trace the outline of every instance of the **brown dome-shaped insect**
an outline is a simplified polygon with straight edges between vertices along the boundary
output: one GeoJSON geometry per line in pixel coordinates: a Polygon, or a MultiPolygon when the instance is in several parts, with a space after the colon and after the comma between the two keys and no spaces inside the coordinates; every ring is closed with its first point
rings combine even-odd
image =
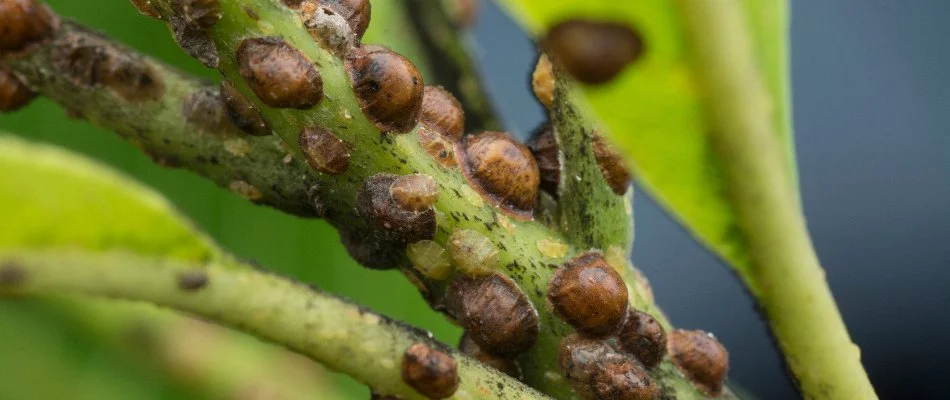
{"type": "Polygon", "coordinates": [[[555,197],[558,197],[558,189],[560,181],[560,159],[559,148],[555,134],[554,129],[550,123],[545,123],[535,131],[527,145],[532,152],[538,165],[540,173],[540,188],[555,197]]]}
{"type": "Polygon", "coordinates": [[[71,32],[64,37],[57,40],[51,51],[51,58],[55,67],[61,76],[82,87],[104,87],[126,100],[132,102],[152,101],[160,98],[164,93],[165,85],[161,75],[157,73],[154,67],[140,56],[120,46],[110,43],[99,36],[78,32],[71,32]]]}
{"type": "Polygon", "coordinates": [[[666,351],[667,340],[664,328],[650,314],[635,310],[629,310],[625,321],[619,334],[619,341],[623,349],[634,356],[643,364],[648,367],[654,367],[660,363],[666,351]]]}
{"type": "Polygon", "coordinates": [[[162,15],[158,11],[151,3],[150,0],[131,0],[131,2],[136,9],[143,15],[151,17],[157,19],[162,19],[162,15]]]}
{"type": "Polygon", "coordinates": [[[721,393],[722,387],[728,371],[728,351],[711,334],[698,330],[674,330],[669,334],[668,343],[668,350],[675,365],[700,388],[708,395],[717,396],[721,393]]]}
{"type": "Polygon", "coordinates": [[[313,169],[327,174],[336,175],[345,172],[349,164],[349,148],[348,144],[328,130],[321,127],[307,127],[302,130],[299,135],[298,140],[299,145],[308,163],[313,169]]]}
{"type": "Polygon", "coordinates": [[[536,97],[546,109],[551,109],[553,105],[555,94],[555,77],[552,65],[548,56],[542,53],[539,57],[532,75],[532,88],[536,97]]]}
{"type": "Polygon", "coordinates": [[[614,150],[608,140],[599,134],[594,134],[593,147],[595,157],[602,174],[614,193],[621,196],[624,195],[630,186],[631,180],[630,173],[625,164],[620,154],[614,150]]]}
{"type": "Polygon", "coordinates": [[[575,390],[585,399],[616,399],[651,400],[658,399],[660,394],[659,388],[636,361],[629,359],[611,347],[609,343],[603,340],[592,339],[577,335],[572,335],[562,340],[558,355],[558,362],[564,376],[575,390]]]}
{"type": "Polygon", "coordinates": [[[600,371],[594,376],[593,389],[596,399],[637,400],[656,400],[660,398],[660,389],[650,377],[641,365],[631,360],[609,362],[602,366],[600,371]]]}
{"type": "Polygon", "coordinates": [[[401,176],[394,181],[390,188],[390,194],[397,205],[409,211],[420,212],[431,207],[435,203],[439,196],[439,189],[435,180],[430,176],[422,174],[412,174],[401,176]]]}
{"type": "Polygon", "coordinates": [[[393,198],[390,191],[390,186],[400,177],[390,174],[377,174],[365,180],[357,194],[356,205],[358,212],[369,224],[375,228],[383,239],[393,243],[405,244],[433,238],[436,231],[435,211],[431,207],[420,212],[408,210],[400,206],[393,198]]]}
{"type": "Polygon", "coordinates": [[[172,3],[176,9],[183,17],[188,24],[200,29],[206,29],[211,27],[222,18],[220,0],[174,0],[172,3]]]}
{"type": "Polygon", "coordinates": [[[631,27],[622,23],[575,19],[561,22],[550,29],[543,40],[542,44],[546,52],[565,68],[568,73],[580,81],[589,84],[599,84],[607,82],[616,76],[628,65],[640,57],[643,51],[643,43],[640,35],[631,27]]]}
{"type": "Polygon", "coordinates": [[[350,52],[346,60],[346,67],[363,113],[383,132],[405,132],[414,127],[422,105],[424,90],[424,81],[418,70],[410,61],[398,54],[382,46],[366,45],[350,52]]]}
{"type": "Polygon", "coordinates": [[[443,136],[454,141],[460,139],[464,131],[465,117],[461,105],[455,97],[441,86],[425,86],[423,103],[420,116],[420,121],[431,129],[437,132],[443,136]]]}
{"type": "Polygon", "coordinates": [[[452,396],[458,388],[459,380],[456,361],[450,356],[438,350],[432,348],[422,343],[415,343],[404,352],[402,363],[402,376],[404,382],[425,396],[431,399],[442,399],[452,396]]]}
{"type": "Polygon", "coordinates": [[[323,82],[318,70],[306,56],[279,37],[250,38],[242,41],[236,52],[240,73],[250,87],[263,103],[273,107],[282,108],[309,109],[319,103],[323,96],[323,82]]]}
{"type": "Polygon", "coordinates": [[[187,98],[182,104],[181,109],[181,113],[185,120],[197,127],[201,132],[209,134],[221,136],[232,135],[238,136],[240,134],[226,112],[225,105],[220,92],[216,87],[202,87],[187,98]]]}
{"type": "Polygon", "coordinates": [[[455,154],[455,144],[449,139],[422,124],[416,131],[419,140],[425,151],[442,166],[448,168],[457,166],[457,162],[455,154]]]}
{"type": "Polygon", "coordinates": [[[343,16],[313,0],[308,0],[299,7],[299,12],[304,25],[311,37],[322,47],[338,57],[343,57],[351,47],[358,45],[358,40],[354,34],[348,22],[343,16]]]}
{"type": "Polygon", "coordinates": [[[459,277],[454,280],[447,290],[446,299],[447,310],[465,327],[471,337],[481,348],[490,353],[498,355],[513,355],[529,349],[535,343],[539,330],[537,313],[524,293],[508,278],[496,273],[489,276],[476,278],[459,277]]]}
{"type": "Polygon", "coordinates": [[[169,23],[175,40],[181,49],[204,65],[209,68],[217,68],[220,62],[220,57],[215,43],[207,33],[206,29],[193,23],[189,23],[186,18],[176,14],[171,16],[169,23]]]}
{"type": "Polygon", "coordinates": [[[30,90],[26,85],[13,71],[0,64],[0,112],[10,112],[15,111],[25,106],[35,97],[35,93],[30,90]]]}
{"type": "Polygon", "coordinates": [[[264,120],[258,109],[239,91],[228,81],[222,79],[220,89],[222,98],[225,104],[225,111],[236,127],[248,134],[258,136],[264,136],[269,135],[271,131],[268,125],[264,120]]]}
{"type": "Polygon", "coordinates": [[[29,45],[35,42],[49,37],[59,24],[55,15],[51,13],[48,7],[34,0],[1,0],[0,5],[0,52],[15,51],[22,50],[29,45]]]}
{"type": "Polygon", "coordinates": [[[468,332],[464,332],[460,340],[458,347],[459,351],[483,363],[516,379],[521,380],[523,377],[520,366],[514,358],[506,357],[495,355],[485,351],[473,340],[468,332]]]}
{"type": "Polygon", "coordinates": [[[628,304],[627,288],[617,271],[610,267],[600,253],[590,252],[581,255],[567,262],[564,267],[558,269],[549,284],[548,299],[556,314],[582,333],[594,336],[603,336],[615,332],[626,315],[628,304]]]}
{"type": "Polygon", "coordinates": [[[475,23],[480,11],[480,0],[456,0],[452,2],[454,10],[453,11],[453,19],[460,28],[464,29],[472,27],[475,23]]]}
{"type": "Polygon", "coordinates": [[[316,0],[318,4],[339,15],[345,19],[353,33],[355,34],[357,39],[361,39],[368,28],[371,18],[371,5],[369,0],[316,0]]]}
{"type": "Polygon", "coordinates": [[[371,234],[364,232],[340,231],[340,238],[341,242],[351,257],[364,267],[377,270],[387,270],[396,268],[401,260],[404,251],[402,247],[377,239],[371,234]]]}
{"type": "Polygon", "coordinates": [[[477,135],[465,136],[460,144],[458,154],[462,155],[459,160],[463,174],[469,182],[494,204],[520,218],[529,218],[536,205],[540,178],[538,166],[529,149],[506,133],[487,131],[477,135]]]}

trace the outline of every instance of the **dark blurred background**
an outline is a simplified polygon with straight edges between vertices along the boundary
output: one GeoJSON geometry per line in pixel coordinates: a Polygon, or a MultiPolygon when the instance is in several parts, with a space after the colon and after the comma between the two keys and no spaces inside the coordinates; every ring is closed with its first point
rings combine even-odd
{"type": "MultiPolygon", "coordinates": [[[[795,126],[802,192],[812,234],[840,307],[880,396],[889,399],[949,399],[950,319],[944,314],[950,302],[950,77],[949,2],[938,0],[891,1],[885,0],[795,0],[793,5],[792,62],[795,126]]],[[[56,105],[41,99],[21,113],[0,116],[0,129],[67,146],[110,163],[157,188],[228,249],[409,322],[432,330],[439,338],[454,343],[460,332],[430,311],[398,273],[363,270],[351,262],[337,242],[336,234],[322,222],[298,220],[245,202],[186,172],[161,169],[111,134],[67,118],[56,105]]],[[[754,305],[732,274],[677,226],[646,195],[636,197],[637,237],[633,261],[650,277],[658,301],[677,326],[713,331],[731,351],[731,379],[762,399],[792,399],[797,397],[754,305]]],[[[176,399],[181,394],[145,374],[137,375],[106,355],[101,346],[67,327],[45,306],[19,301],[0,304],[0,399],[176,399]],[[75,367],[84,372],[78,376],[70,372],[75,367]]],[[[535,57],[532,43],[491,3],[483,0],[482,14],[473,32],[486,80],[510,130],[522,135],[532,130],[544,116],[528,90],[527,77],[535,57]]],[[[137,16],[127,3],[50,0],[56,11],[98,28],[132,46],[206,77],[213,76],[178,51],[160,24],[137,16]]],[[[332,377],[345,398],[365,399],[367,389],[343,376],[332,377]]]]}

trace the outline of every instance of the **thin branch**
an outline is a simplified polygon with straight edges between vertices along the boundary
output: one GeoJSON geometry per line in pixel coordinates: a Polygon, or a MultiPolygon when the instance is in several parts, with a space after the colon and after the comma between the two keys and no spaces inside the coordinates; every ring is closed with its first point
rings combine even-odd
{"type": "Polygon", "coordinates": [[[422,343],[450,354],[457,361],[460,385],[455,397],[461,399],[545,399],[544,395],[433,340],[431,336],[302,284],[247,267],[214,264],[194,265],[168,260],[149,259],[126,253],[40,252],[19,251],[0,253],[0,293],[21,295],[66,294],[144,301],[190,313],[249,332],[263,338],[286,346],[386,393],[413,400],[423,398],[403,381],[401,369],[403,354],[411,344],[422,343]]]}
{"type": "Polygon", "coordinates": [[[751,41],[739,2],[683,1],[680,6],[685,13],[699,67],[697,71],[714,101],[709,102],[714,146],[724,163],[729,189],[754,266],[748,274],[740,270],[740,275],[761,304],[790,368],[796,377],[805,397],[813,399],[868,399],[877,398],[860,361],[860,351],[850,338],[838,310],[811,242],[796,193],[795,183],[788,179],[788,153],[783,150],[773,122],[768,93],[756,65],[751,41]]]}
{"type": "Polygon", "coordinates": [[[289,400],[330,399],[339,398],[329,380],[329,374],[310,359],[229,329],[147,304],[129,303],[87,298],[57,298],[50,301],[55,311],[72,324],[82,327],[92,338],[118,350],[124,358],[136,364],[142,364],[169,377],[176,385],[203,398],[236,399],[270,397],[289,400]]]}
{"type": "Polygon", "coordinates": [[[258,204],[265,204],[292,214],[307,217],[318,216],[307,192],[316,182],[305,162],[294,156],[275,137],[258,137],[241,134],[226,115],[216,85],[195,79],[107,39],[72,22],[64,22],[53,38],[20,57],[7,59],[7,63],[37,91],[57,102],[73,115],[114,131],[147,153],[158,163],[165,166],[185,168],[208,178],[221,187],[234,189],[255,188],[241,193],[258,204]],[[79,79],[63,71],[83,67],[79,65],[71,66],[56,53],[65,49],[99,53],[112,58],[112,62],[129,62],[144,70],[151,70],[164,89],[160,97],[153,101],[130,100],[114,92],[102,82],[79,79]]]}

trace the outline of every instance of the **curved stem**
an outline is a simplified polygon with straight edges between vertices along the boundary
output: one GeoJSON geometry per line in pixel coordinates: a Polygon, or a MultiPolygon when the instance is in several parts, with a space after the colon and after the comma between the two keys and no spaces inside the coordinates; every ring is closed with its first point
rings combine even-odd
{"type": "Polygon", "coordinates": [[[165,166],[186,168],[208,178],[221,187],[228,188],[236,181],[246,182],[258,192],[251,201],[270,206],[291,214],[306,217],[316,216],[308,191],[316,182],[311,171],[300,157],[292,157],[277,138],[252,136],[241,134],[226,115],[216,85],[190,77],[153,59],[141,55],[75,23],[64,21],[53,38],[20,57],[3,60],[26,80],[32,88],[55,101],[72,114],[115,132],[147,153],[158,163],[165,166]],[[113,93],[105,86],[81,84],[60,71],[55,53],[58,46],[69,46],[74,43],[81,43],[91,49],[136,60],[153,71],[155,78],[165,84],[162,96],[154,101],[130,101],[113,93]],[[193,95],[205,99],[198,113],[190,115],[184,111],[193,95]]]}
{"type": "Polygon", "coordinates": [[[195,265],[175,261],[144,258],[128,253],[111,252],[105,253],[16,251],[0,253],[0,294],[69,294],[143,301],[195,314],[254,334],[261,338],[281,344],[310,357],[335,370],[343,372],[385,393],[398,395],[406,399],[422,399],[419,394],[402,381],[401,362],[404,351],[412,344],[422,342],[451,354],[458,363],[460,386],[454,397],[460,399],[543,399],[547,397],[508,377],[458,353],[435,341],[425,332],[416,330],[302,284],[248,267],[217,264],[195,265]]]}
{"type": "Polygon", "coordinates": [[[694,41],[699,73],[714,100],[710,102],[710,117],[714,130],[711,138],[725,165],[729,189],[753,263],[752,271],[737,270],[761,304],[791,370],[797,378],[804,396],[813,399],[866,399],[877,397],[860,362],[860,352],[849,336],[831,293],[809,237],[800,205],[795,194],[795,185],[788,177],[787,157],[774,130],[769,98],[754,61],[752,46],[739,2],[680,1],[694,41]]]}
{"type": "Polygon", "coordinates": [[[312,361],[300,355],[260,341],[252,337],[196,319],[187,317],[146,304],[128,303],[86,298],[56,298],[49,301],[56,313],[73,325],[81,327],[90,337],[118,350],[124,358],[137,364],[142,363],[170,378],[178,386],[203,398],[237,399],[263,395],[289,400],[322,399],[339,399],[327,377],[327,373],[312,361]]]}

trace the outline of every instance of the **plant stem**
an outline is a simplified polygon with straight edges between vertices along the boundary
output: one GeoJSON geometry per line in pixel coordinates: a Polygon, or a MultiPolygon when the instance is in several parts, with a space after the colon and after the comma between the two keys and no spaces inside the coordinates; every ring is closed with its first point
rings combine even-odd
{"type": "Polygon", "coordinates": [[[287,163],[282,162],[290,153],[277,138],[251,136],[240,133],[224,115],[221,101],[207,103],[209,109],[225,119],[219,122],[200,115],[201,120],[190,120],[181,112],[188,98],[198,93],[218,93],[217,85],[195,79],[111,41],[72,22],[64,21],[54,37],[21,57],[3,60],[26,79],[31,87],[60,104],[71,113],[117,133],[141,149],[161,165],[186,168],[210,179],[226,189],[235,181],[245,181],[260,192],[260,197],[254,200],[257,204],[265,204],[291,214],[306,217],[316,216],[308,191],[316,182],[305,162],[300,157],[291,157],[287,163]],[[54,53],[57,46],[67,46],[71,42],[82,42],[88,46],[139,60],[153,70],[166,87],[161,98],[154,101],[129,101],[102,86],[79,84],[58,69],[54,53]]]}
{"type": "Polygon", "coordinates": [[[0,253],[0,267],[7,277],[17,275],[18,279],[0,281],[0,294],[67,294],[144,301],[194,314],[244,330],[307,355],[335,370],[345,373],[381,391],[408,399],[422,399],[419,394],[402,381],[401,364],[403,352],[412,344],[421,342],[450,354],[458,363],[460,386],[454,397],[460,399],[545,399],[542,395],[518,382],[452,350],[432,339],[429,335],[299,283],[248,267],[217,264],[195,265],[175,261],[144,258],[127,253],[41,252],[17,251],[0,253]],[[182,276],[203,276],[207,283],[199,287],[181,285],[182,276]]]}
{"type": "Polygon", "coordinates": [[[143,363],[169,377],[179,386],[204,398],[233,399],[267,396],[288,400],[323,399],[339,399],[327,377],[327,373],[312,361],[300,355],[260,341],[252,337],[202,321],[184,316],[146,304],[127,303],[87,298],[63,298],[50,301],[56,312],[74,325],[81,326],[93,338],[118,349],[126,359],[136,363],[143,363]]]}
{"type": "Polygon", "coordinates": [[[812,399],[866,399],[877,397],[861,365],[859,349],[850,339],[833,298],[809,237],[794,183],[789,178],[787,156],[775,131],[770,101],[754,60],[752,46],[739,2],[719,2],[682,0],[680,4],[694,39],[698,70],[712,99],[709,103],[714,147],[724,161],[729,189],[753,263],[750,272],[738,271],[760,303],[805,397],[812,399]]]}
{"type": "MultiPolygon", "coordinates": [[[[319,200],[327,220],[339,228],[342,234],[353,234],[366,225],[354,209],[356,188],[368,177],[381,172],[404,174],[420,173],[432,176],[443,190],[434,208],[441,216],[435,241],[445,247],[449,234],[457,229],[474,230],[488,237],[499,251],[498,272],[509,276],[530,299],[538,313],[541,329],[536,346],[519,357],[529,384],[549,394],[566,399],[577,397],[557,366],[557,354],[561,339],[574,332],[547,307],[548,282],[558,264],[591,248],[574,244],[556,231],[536,221],[514,221],[490,205],[471,188],[457,169],[445,169],[424,151],[415,132],[398,135],[383,135],[367,120],[357,104],[340,59],[317,46],[301,26],[298,16],[276,2],[259,0],[221,0],[223,18],[208,31],[221,53],[221,72],[253,101],[293,155],[292,166],[286,169],[280,161],[285,155],[270,138],[237,137],[247,142],[247,158],[218,158],[221,167],[209,168],[201,157],[230,152],[225,144],[200,134],[179,113],[187,96],[198,90],[198,83],[156,64],[157,78],[168,80],[161,99],[129,104],[104,87],[71,87],[60,79],[55,58],[41,55],[50,51],[46,45],[21,60],[6,60],[44,93],[50,93],[69,108],[78,108],[98,117],[92,121],[125,133],[127,138],[147,150],[172,158],[225,186],[237,176],[264,191],[270,179],[287,186],[273,195],[264,194],[260,200],[287,210],[307,210],[314,200],[319,200]],[[305,111],[272,108],[264,106],[247,87],[237,72],[233,53],[237,42],[246,37],[279,35],[320,66],[326,97],[314,110],[305,111]],[[325,126],[351,145],[350,168],[341,175],[329,175],[301,170],[297,135],[303,127],[325,126]],[[541,243],[564,243],[567,250],[554,256],[541,250],[541,243]],[[290,202],[278,194],[291,190],[290,202]],[[314,196],[308,196],[311,185],[318,188],[314,196]],[[240,164],[251,161],[262,164],[258,167],[240,164]],[[274,174],[257,176],[258,170],[274,174]],[[140,122],[158,119],[154,124],[140,122]],[[246,11],[253,10],[254,19],[246,11]]],[[[706,398],[667,360],[652,375],[668,395],[682,399],[706,398]]],[[[654,311],[666,328],[670,328],[653,303],[645,280],[632,281],[633,270],[625,272],[637,308],[654,311]]],[[[434,304],[442,300],[448,281],[424,279],[423,284],[434,304]]],[[[391,265],[420,278],[402,251],[391,265]]],[[[173,9],[167,0],[151,1],[168,14],[173,9]]],[[[77,28],[66,23],[56,40],[77,28]]],[[[102,46],[116,46],[99,37],[102,46]]],[[[617,220],[626,220],[627,215],[618,215],[617,220]]]]}

